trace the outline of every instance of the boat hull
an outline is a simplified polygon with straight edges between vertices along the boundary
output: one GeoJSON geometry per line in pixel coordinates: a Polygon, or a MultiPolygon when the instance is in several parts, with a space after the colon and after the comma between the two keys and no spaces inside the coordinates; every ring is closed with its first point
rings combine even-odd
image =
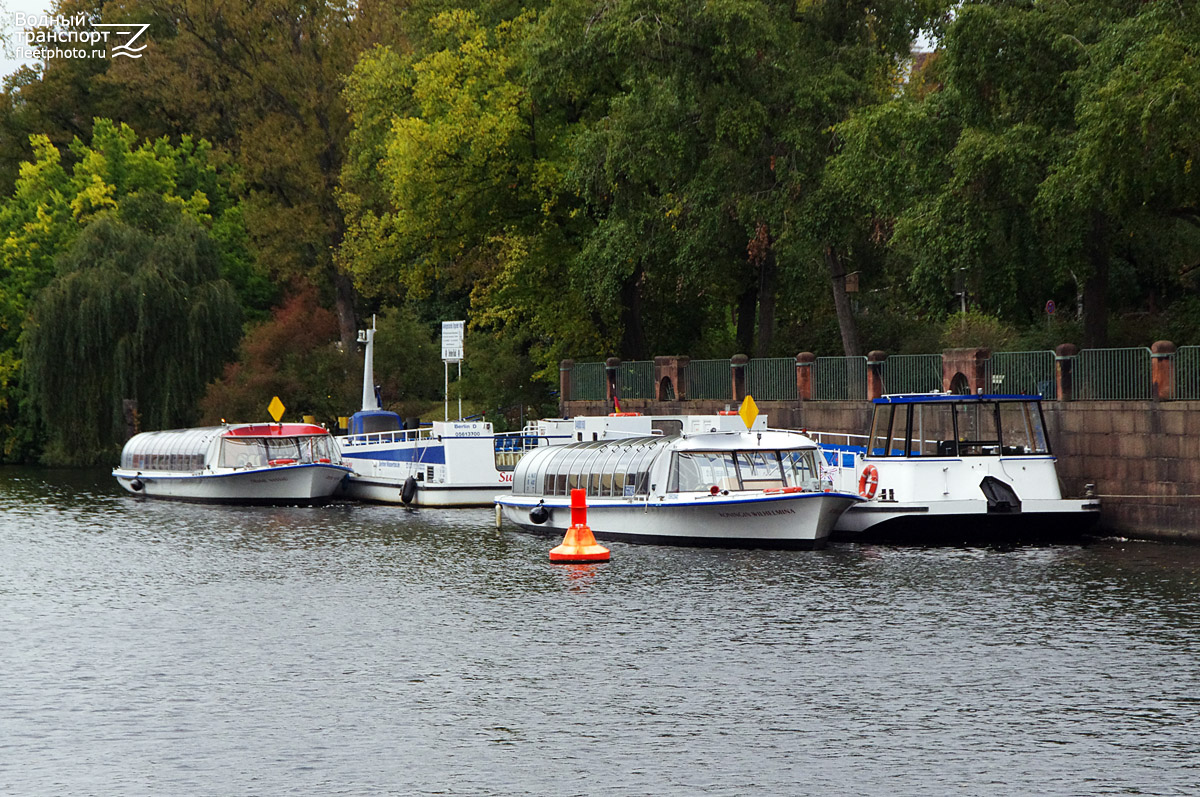
{"type": "Polygon", "coordinates": [[[502,471],[497,467],[493,436],[490,425],[474,422],[435,424],[433,431],[411,431],[337,438],[344,463],[353,469],[341,492],[345,497],[359,501],[443,507],[484,507],[493,505],[496,494],[512,488],[512,470],[502,471]],[[403,500],[404,486],[409,477],[415,481],[416,489],[409,502],[403,500]]]}
{"type": "Polygon", "coordinates": [[[285,505],[300,505],[321,503],[330,500],[351,470],[347,467],[331,464],[316,463],[212,472],[143,472],[120,469],[113,470],[113,475],[122,487],[132,494],[153,498],[205,503],[285,505]]]}
{"type": "MultiPolygon", "coordinates": [[[[700,546],[756,548],[820,548],[825,544],[839,515],[861,498],[843,493],[810,492],[765,497],[760,493],[749,495],[680,497],[674,500],[618,499],[589,499],[587,510],[588,525],[598,539],[643,543],[700,546]]],[[[564,497],[541,499],[529,496],[499,496],[495,498],[507,520],[528,531],[556,535],[562,534],[570,523],[570,509],[564,497]],[[549,518],[541,525],[530,519],[530,512],[540,500],[549,511],[549,518]]]]}
{"type": "MultiPolygon", "coordinates": [[[[435,484],[419,481],[411,506],[447,508],[484,507],[494,505],[497,492],[512,484],[507,482],[470,484],[435,484]]],[[[347,477],[340,494],[349,499],[373,503],[403,503],[403,488],[407,477],[366,477],[353,473],[347,477]]]]}
{"type": "Polygon", "coordinates": [[[831,538],[838,541],[933,544],[1009,544],[1043,542],[1077,542],[1095,529],[1100,517],[1100,504],[1093,499],[1024,499],[1019,511],[989,512],[986,500],[964,499],[908,503],[869,501],[850,508],[837,521],[831,538]]]}

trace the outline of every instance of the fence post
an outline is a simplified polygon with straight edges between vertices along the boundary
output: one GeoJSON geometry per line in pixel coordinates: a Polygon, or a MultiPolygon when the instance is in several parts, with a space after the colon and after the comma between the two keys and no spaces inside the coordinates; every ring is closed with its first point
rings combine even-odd
{"type": "Polygon", "coordinates": [[[614,397],[619,397],[618,384],[618,371],[622,361],[617,357],[610,357],[605,361],[606,375],[606,399],[612,405],[614,397]]]}
{"type": "Polygon", "coordinates": [[[745,354],[736,354],[731,359],[731,376],[732,398],[734,402],[740,402],[746,397],[746,365],[749,359],[745,354]]]}
{"type": "Polygon", "coordinates": [[[1174,400],[1175,395],[1175,378],[1174,357],[1177,347],[1172,341],[1158,341],[1151,345],[1151,365],[1152,393],[1155,400],[1160,401],[1174,400]]]}
{"type": "Polygon", "coordinates": [[[574,360],[570,359],[565,359],[560,362],[560,417],[566,417],[566,402],[570,401],[573,397],[573,378],[574,360]]]}
{"type": "Polygon", "coordinates": [[[867,358],[867,399],[871,400],[882,397],[884,393],[884,386],[882,374],[882,366],[887,357],[886,352],[875,350],[868,353],[867,358]]]}
{"type": "Polygon", "coordinates": [[[965,348],[945,350],[942,355],[943,370],[942,377],[942,391],[949,393],[968,393],[973,394],[994,392],[991,384],[987,384],[987,364],[992,352],[987,348],[965,348]]]}
{"type": "Polygon", "coordinates": [[[814,353],[808,352],[801,352],[795,356],[796,366],[797,397],[799,401],[808,401],[812,399],[813,387],[813,368],[816,358],[814,353]]]}
{"type": "Polygon", "coordinates": [[[1059,401],[1070,401],[1074,399],[1073,382],[1073,366],[1075,359],[1079,352],[1079,348],[1075,344],[1066,343],[1058,346],[1055,350],[1057,392],[1059,401]]]}

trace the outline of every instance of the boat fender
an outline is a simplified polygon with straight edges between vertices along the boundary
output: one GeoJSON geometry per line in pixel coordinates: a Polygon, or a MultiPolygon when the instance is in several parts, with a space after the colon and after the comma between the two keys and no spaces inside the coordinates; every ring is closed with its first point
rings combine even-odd
{"type": "Polygon", "coordinates": [[[530,512],[529,517],[532,523],[539,525],[544,524],[548,520],[550,515],[549,510],[545,507],[543,502],[539,502],[530,512]]]}
{"type": "Polygon", "coordinates": [[[879,478],[877,468],[873,465],[867,465],[863,470],[859,480],[858,487],[859,495],[869,500],[875,496],[879,482],[879,478]]]}
{"type": "Polygon", "coordinates": [[[417,492],[417,481],[411,474],[404,482],[401,493],[401,499],[403,504],[407,505],[411,504],[415,497],[417,492]]]}
{"type": "Polygon", "coordinates": [[[140,492],[144,487],[144,483],[140,479],[135,477],[130,483],[131,489],[136,492],[140,492]]]}

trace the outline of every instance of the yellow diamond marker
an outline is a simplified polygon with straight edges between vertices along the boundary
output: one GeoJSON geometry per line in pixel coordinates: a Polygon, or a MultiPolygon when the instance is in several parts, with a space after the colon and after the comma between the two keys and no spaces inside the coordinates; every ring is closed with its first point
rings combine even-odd
{"type": "Polygon", "coordinates": [[[268,407],[268,411],[272,418],[278,423],[280,420],[286,408],[278,396],[274,396],[268,407]]]}
{"type": "Polygon", "coordinates": [[[758,416],[759,412],[756,404],[751,396],[747,395],[743,401],[738,413],[748,429],[750,429],[758,416]]]}

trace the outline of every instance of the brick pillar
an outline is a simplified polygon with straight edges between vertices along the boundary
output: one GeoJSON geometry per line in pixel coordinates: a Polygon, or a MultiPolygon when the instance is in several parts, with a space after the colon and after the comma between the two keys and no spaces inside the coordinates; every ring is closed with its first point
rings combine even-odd
{"type": "Polygon", "coordinates": [[[559,413],[560,417],[566,417],[566,402],[572,399],[572,387],[573,369],[575,364],[572,359],[565,359],[560,362],[560,391],[559,413]]]}
{"type": "Polygon", "coordinates": [[[731,359],[731,375],[732,399],[736,402],[740,402],[746,397],[746,365],[749,358],[743,354],[736,354],[731,359]]]}
{"type": "Polygon", "coordinates": [[[1175,372],[1173,356],[1177,347],[1171,341],[1157,341],[1151,347],[1151,374],[1154,399],[1161,401],[1172,400],[1175,394],[1175,372]]]}
{"type": "Polygon", "coordinates": [[[1056,370],[1056,382],[1059,401],[1069,401],[1074,398],[1073,383],[1073,366],[1075,358],[1079,352],[1078,346],[1068,343],[1059,345],[1055,350],[1056,370]]]}
{"type": "Polygon", "coordinates": [[[810,352],[802,352],[796,355],[796,379],[798,400],[807,401],[812,399],[813,391],[813,373],[816,356],[810,352]]]}
{"type": "Polygon", "coordinates": [[[615,396],[619,396],[617,381],[618,377],[618,370],[621,363],[621,359],[617,357],[610,357],[605,361],[606,373],[606,395],[607,401],[611,404],[615,396]]]}
{"type": "Polygon", "coordinates": [[[992,352],[986,348],[964,348],[944,351],[942,355],[943,372],[942,391],[951,393],[960,392],[959,387],[969,394],[988,393],[995,392],[993,386],[987,382],[987,364],[992,352]]]}
{"type": "Polygon", "coordinates": [[[882,366],[887,357],[886,352],[876,350],[868,353],[867,358],[867,400],[883,397],[884,393],[884,387],[882,373],[882,366]]]}
{"type": "Polygon", "coordinates": [[[686,380],[687,375],[686,371],[690,358],[683,356],[663,356],[654,358],[655,398],[659,401],[686,400],[687,385],[686,380]],[[663,379],[669,379],[674,392],[673,396],[666,396],[663,389],[663,379]]]}

